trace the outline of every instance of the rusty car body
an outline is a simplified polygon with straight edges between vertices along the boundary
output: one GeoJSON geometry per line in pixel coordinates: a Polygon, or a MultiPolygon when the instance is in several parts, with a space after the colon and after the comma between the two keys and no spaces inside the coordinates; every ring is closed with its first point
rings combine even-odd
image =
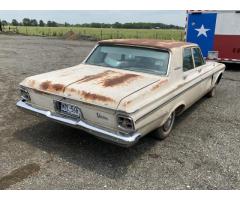
{"type": "Polygon", "coordinates": [[[23,109],[48,118],[61,123],[81,129],[102,139],[124,146],[130,146],[134,144],[142,137],[151,132],[159,139],[163,139],[168,136],[172,128],[174,122],[175,116],[181,113],[202,97],[207,94],[212,97],[215,93],[215,89],[221,78],[225,68],[224,64],[213,62],[205,62],[202,56],[201,51],[196,44],[176,41],[165,41],[142,39],[119,39],[115,40],[106,40],[98,42],[92,51],[82,63],[76,66],[29,77],[20,83],[21,99],[17,102],[17,106],[23,109]],[[148,68],[151,62],[152,69],[148,68]]]}

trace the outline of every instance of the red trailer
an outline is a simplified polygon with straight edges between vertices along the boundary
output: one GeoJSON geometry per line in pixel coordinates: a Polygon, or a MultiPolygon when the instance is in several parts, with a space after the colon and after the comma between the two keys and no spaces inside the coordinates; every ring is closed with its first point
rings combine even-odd
{"type": "Polygon", "coordinates": [[[240,63],[240,11],[187,11],[186,26],[186,41],[191,42],[197,43],[201,47],[204,57],[211,60],[218,60],[222,62],[240,63]]]}

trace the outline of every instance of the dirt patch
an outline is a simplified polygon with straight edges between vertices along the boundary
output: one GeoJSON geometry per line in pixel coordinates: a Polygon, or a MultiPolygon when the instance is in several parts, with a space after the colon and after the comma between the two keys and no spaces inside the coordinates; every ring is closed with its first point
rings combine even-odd
{"type": "Polygon", "coordinates": [[[0,179],[0,188],[1,190],[9,188],[10,186],[19,182],[20,182],[33,174],[38,172],[40,170],[40,166],[38,164],[34,163],[33,163],[21,167],[15,170],[14,170],[9,174],[5,176],[0,179]]]}
{"type": "Polygon", "coordinates": [[[76,40],[80,39],[80,35],[75,33],[76,32],[70,31],[69,31],[63,35],[63,38],[69,40],[76,40]]]}
{"type": "Polygon", "coordinates": [[[93,37],[94,36],[82,35],[78,33],[73,32],[75,31],[69,31],[63,35],[63,39],[70,40],[86,40],[93,41],[97,41],[97,38],[93,37]]]}
{"type": "Polygon", "coordinates": [[[160,158],[160,155],[155,153],[151,153],[147,155],[151,158],[155,158],[154,159],[160,158]]]}

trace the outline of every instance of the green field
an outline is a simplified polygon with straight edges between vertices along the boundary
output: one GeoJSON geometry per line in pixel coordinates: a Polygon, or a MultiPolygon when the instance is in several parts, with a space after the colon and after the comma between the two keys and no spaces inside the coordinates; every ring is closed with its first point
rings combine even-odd
{"type": "MultiPolygon", "coordinates": [[[[96,40],[106,39],[119,38],[149,38],[156,39],[183,40],[184,36],[184,30],[168,29],[125,29],[103,28],[95,28],[73,27],[28,27],[20,26],[16,27],[10,26],[10,30],[16,32],[20,34],[35,36],[43,36],[66,37],[70,37],[70,39],[75,39],[82,38],[96,40]],[[71,34],[68,33],[71,31],[71,34]]],[[[5,27],[6,32],[9,28],[9,27],[5,27]]]]}

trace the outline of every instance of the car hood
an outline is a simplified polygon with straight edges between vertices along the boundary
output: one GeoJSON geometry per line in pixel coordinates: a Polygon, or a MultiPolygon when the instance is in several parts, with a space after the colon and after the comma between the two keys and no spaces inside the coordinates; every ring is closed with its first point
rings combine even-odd
{"type": "Polygon", "coordinates": [[[88,103],[113,109],[117,108],[122,99],[138,91],[139,90],[148,86],[159,80],[161,78],[158,76],[144,73],[140,73],[129,71],[97,66],[82,64],[73,67],[64,69],[42,74],[30,77],[25,79],[20,85],[40,91],[88,103]]]}

